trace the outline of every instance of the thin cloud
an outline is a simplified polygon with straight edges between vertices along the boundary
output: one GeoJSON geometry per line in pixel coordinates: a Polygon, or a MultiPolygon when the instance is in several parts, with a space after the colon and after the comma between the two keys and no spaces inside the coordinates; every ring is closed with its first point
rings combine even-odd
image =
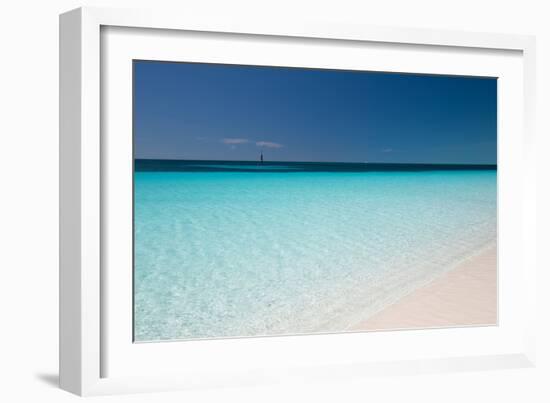
{"type": "Polygon", "coordinates": [[[275,148],[282,148],[283,146],[283,145],[278,143],[272,142],[262,141],[258,141],[260,142],[256,142],[256,144],[258,147],[275,148]]]}
{"type": "Polygon", "coordinates": [[[385,153],[389,153],[395,151],[391,148],[388,148],[381,150],[385,153]]]}
{"type": "Polygon", "coordinates": [[[249,140],[248,139],[240,138],[225,138],[221,141],[225,144],[231,145],[240,144],[244,144],[249,142],[249,140]]]}

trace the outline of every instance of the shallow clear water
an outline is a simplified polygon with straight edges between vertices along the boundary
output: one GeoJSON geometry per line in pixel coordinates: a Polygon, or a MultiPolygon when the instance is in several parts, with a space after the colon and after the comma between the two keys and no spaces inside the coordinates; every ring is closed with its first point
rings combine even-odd
{"type": "Polygon", "coordinates": [[[169,171],[136,165],[135,182],[135,284],[135,340],[140,341],[197,338],[248,336],[341,331],[372,314],[496,240],[496,170],[440,170],[352,169],[293,166],[259,167],[255,164],[211,163],[212,169],[204,161],[198,164],[207,168],[172,167],[169,171]]]}

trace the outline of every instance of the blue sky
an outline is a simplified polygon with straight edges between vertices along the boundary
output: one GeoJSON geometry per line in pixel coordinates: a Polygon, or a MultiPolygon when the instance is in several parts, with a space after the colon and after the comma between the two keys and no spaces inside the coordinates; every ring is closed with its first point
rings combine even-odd
{"type": "Polygon", "coordinates": [[[134,142],[136,158],[223,160],[257,160],[262,149],[266,161],[309,161],[419,163],[496,163],[497,80],[493,78],[480,78],[291,68],[134,61],[134,142]]]}

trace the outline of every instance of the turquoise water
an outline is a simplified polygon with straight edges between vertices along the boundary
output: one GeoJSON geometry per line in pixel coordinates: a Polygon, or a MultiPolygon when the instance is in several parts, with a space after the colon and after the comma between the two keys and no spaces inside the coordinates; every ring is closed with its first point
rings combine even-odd
{"type": "Polygon", "coordinates": [[[374,166],[367,170],[364,163],[355,167],[302,165],[259,165],[201,161],[193,165],[136,164],[134,219],[134,333],[136,341],[269,335],[343,331],[445,271],[461,260],[496,242],[496,169],[447,169],[374,166]]]}

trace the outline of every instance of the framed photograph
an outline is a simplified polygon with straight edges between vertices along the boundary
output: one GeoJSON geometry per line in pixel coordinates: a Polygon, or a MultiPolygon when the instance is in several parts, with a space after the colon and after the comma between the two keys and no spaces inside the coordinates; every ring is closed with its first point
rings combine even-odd
{"type": "Polygon", "coordinates": [[[265,21],[209,21],[144,11],[85,8],[63,14],[60,19],[60,382],[63,389],[85,395],[251,384],[289,380],[534,366],[534,290],[536,282],[533,135],[534,39],[527,36],[351,26],[323,23],[296,24],[265,21]]]}

